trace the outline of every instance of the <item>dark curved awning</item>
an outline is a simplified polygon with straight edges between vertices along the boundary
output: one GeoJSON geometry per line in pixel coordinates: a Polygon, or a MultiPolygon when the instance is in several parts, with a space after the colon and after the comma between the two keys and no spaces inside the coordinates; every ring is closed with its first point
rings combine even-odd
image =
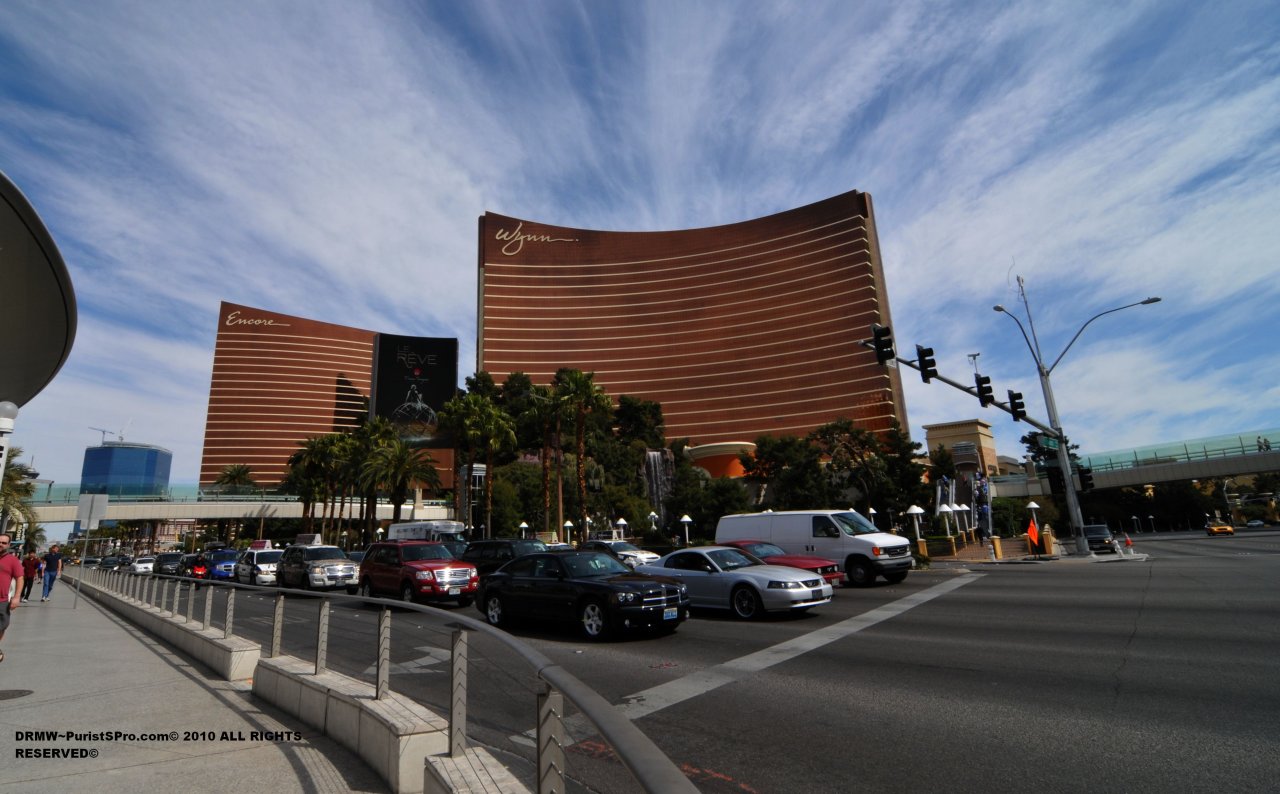
{"type": "Polygon", "coordinates": [[[34,209],[15,185],[0,171],[0,401],[9,400],[21,407],[47,386],[62,366],[71,351],[77,324],[76,302],[70,277],[56,245],[34,209]]]}

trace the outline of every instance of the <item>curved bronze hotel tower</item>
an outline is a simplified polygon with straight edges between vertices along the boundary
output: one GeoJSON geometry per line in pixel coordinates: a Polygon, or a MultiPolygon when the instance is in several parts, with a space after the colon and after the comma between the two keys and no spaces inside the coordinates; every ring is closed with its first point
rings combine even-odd
{"type": "Polygon", "coordinates": [[[612,397],[629,394],[662,403],[668,438],[690,438],[695,459],[716,474],[734,473],[736,453],[761,435],[801,435],[842,416],[871,431],[886,431],[894,419],[907,426],[898,371],[877,365],[873,352],[857,343],[870,337],[869,325],[891,323],[870,195],[853,191],[823,201],[756,220],[709,228],[655,232],[618,232],[564,228],[488,213],[480,218],[478,366],[500,381],[509,373],[523,370],[536,382],[548,383],[559,367],[589,370],[612,397]]]}

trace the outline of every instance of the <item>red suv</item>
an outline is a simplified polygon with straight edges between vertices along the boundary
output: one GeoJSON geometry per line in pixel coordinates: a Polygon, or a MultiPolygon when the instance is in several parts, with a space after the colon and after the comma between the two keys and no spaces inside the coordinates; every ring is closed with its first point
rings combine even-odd
{"type": "Polygon", "coordinates": [[[457,560],[442,542],[407,540],[378,542],[369,547],[361,563],[359,573],[359,595],[364,596],[395,595],[405,602],[421,600],[452,600],[463,606],[470,605],[478,588],[479,579],[476,567],[469,563],[457,560]]]}

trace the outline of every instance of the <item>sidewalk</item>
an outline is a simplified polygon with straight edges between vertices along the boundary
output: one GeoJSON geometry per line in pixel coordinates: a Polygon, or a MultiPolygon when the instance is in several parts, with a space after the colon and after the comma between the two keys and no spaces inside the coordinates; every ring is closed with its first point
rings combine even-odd
{"type": "MultiPolygon", "coordinates": [[[[1147,561],[1150,556],[1144,553],[1127,554],[1123,551],[1119,554],[1082,554],[1074,552],[1074,547],[1062,555],[1035,555],[1028,552],[1024,539],[1003,539],[1002,544],[1002,560],[993,560],[989,543],[974,543],[958,546],[956,555],[938,556],[931,559],[931,566],[942,568],[968,568],[974,566],[1060,562],[1065,563],[1110,563],[1147,561]]],[[[1064,548],[1060,542],[1059,549],[1064,548]]]]}
{"type": "Polygon", "coordinates": [[[0,793],[50,791],[134,792],[156,788],[222,792],[234,788],[273,792],[384,792],[389,789],[358,757],[314,730],[250,697],[248,682],[231,683],[213,678],[204,670],[82,596],[74,609],[73,579],[59,580],[48,604],[34,598],[15,611],[1,648],[0,676],[0,793]],[[58,739],[34,732],[59,732],[58,739]]]}

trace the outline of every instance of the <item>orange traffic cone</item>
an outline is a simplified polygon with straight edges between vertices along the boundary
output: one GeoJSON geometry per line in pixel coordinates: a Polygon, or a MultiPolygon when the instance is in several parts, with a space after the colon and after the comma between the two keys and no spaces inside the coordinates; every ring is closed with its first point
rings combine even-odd
{"type": "Polygon", "coordinates": [[[1126,540],[1125,544],[1126,548],[1132,548],[1134,544],[1129,536],[1125,533],[1126,540]]]}

